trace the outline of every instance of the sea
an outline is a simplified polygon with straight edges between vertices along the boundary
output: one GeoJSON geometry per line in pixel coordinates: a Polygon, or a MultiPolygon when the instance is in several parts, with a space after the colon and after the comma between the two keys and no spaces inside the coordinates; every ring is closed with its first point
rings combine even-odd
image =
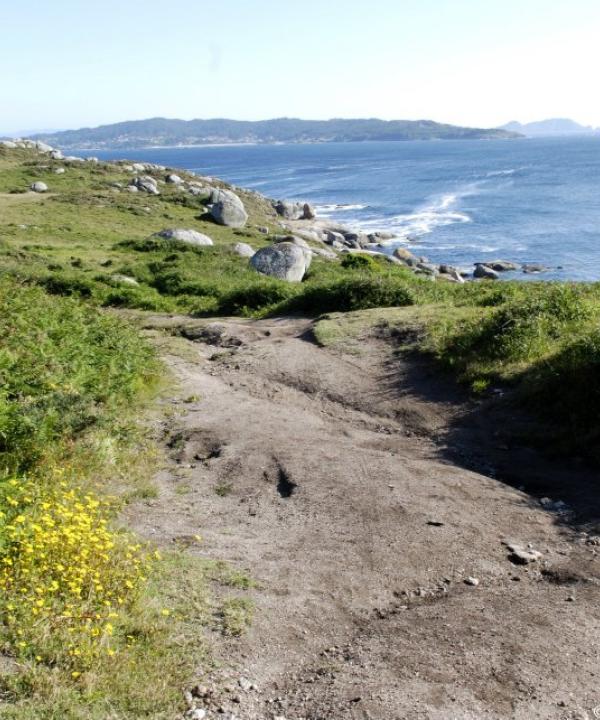
{"type": "Polygon", "coordinates": [[[512,140],[482,140],[209,146],[82,151],[77,154],[110,159],[124,158],[157,163],[223,179],[238,186],[254,189],[272,198],[311,202],[320,216],[353,229],[394,232],[393,245],[402,245],[435,263],[448,263],[469,271],[474,263],[502,259],[524,264],[542,264],[550,269],[542,275],[528,275],[518,272],[505,276],[525,279],[600,280],[600,137],[574,137],[512,140]]]}

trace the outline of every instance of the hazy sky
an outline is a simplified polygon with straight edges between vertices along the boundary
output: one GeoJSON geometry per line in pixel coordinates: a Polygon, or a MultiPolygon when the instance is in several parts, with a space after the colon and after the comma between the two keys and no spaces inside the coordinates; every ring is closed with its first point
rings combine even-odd
{"type": "Polygon", "coordinates": [[[255,119],[285,116],[309,118],[349,117],[420,118],[483,127],[495,126],[513,119],[527,121],[564,115],[600,127],[600,93],[597,82],[600,65],[600,0],[355,0],[101,0],[0,0],[0,131],[78,127],[153,116],[255,119]]]}

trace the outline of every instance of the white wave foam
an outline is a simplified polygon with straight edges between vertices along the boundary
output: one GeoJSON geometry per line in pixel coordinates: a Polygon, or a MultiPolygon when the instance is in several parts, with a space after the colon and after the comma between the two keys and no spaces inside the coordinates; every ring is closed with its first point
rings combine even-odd
{"type": "Polygon", "coordinates": [[[490,178],[494,177],[509,176],[513,175],[518,171],[514,167],[513,169],[501,170],[488,172],[485,177],[490,178]]]}
{"type": "Polygon", "coordinates": [[[344,212],[356,210],[362,210],[367,208],[367,205],[359,204],[326,204],[322,205],[317,205],[315,209],[316,209],[317,213],[321,215],[326,216],[333,213],[344,212]]]}

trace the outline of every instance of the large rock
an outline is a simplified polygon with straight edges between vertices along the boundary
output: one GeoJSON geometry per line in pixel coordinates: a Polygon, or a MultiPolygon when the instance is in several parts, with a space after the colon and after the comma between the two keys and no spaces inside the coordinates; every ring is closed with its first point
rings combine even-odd
{"type": "Polygon", "coordinates": [[[303,213],[302,218],[306,220],[312,220],[316,218],[316,214],[312,206],[308,203],[304,203],[303,208],[303,213]]]}
{"type": "Polygon", "coordinates": [[[306,270],[308,270],[312,261],[313,254],[311,248],[308,244],[303,238],[296,236],[280,236],[274,238],[274,242],[278,244],[285,243],[291,243],[301,248],[305,254],[306,264],[306,270]]]}
{"type": "Polygon", "coordinates": [[[171,228],[160,231],[153,236],[164,239],[177,241],[189,244],[195,246],[212,246],[213,242],[210,237],[192,229],[176,228],[171,228]]]}
{"type": "Polygon", "coordinates": [[[3,140],[5,141],[0,141],[0,146],[4,147],[8,149],[17,149],[18,147],[17,143],[14,142],[9,140],[3,140]]]}
{"type": "Polygon", "coordinates": [[[49,153],[53,151],[54,149],[53,147],[47,144],[40,141],[35,141],[34,143],[34,147],[40,152],[45,153],[49,153]]]}
{"type": "Polygon", "coordinates": [[[326,230],[325,241],[327,244],[334,245],[337,243],[343,245],[347,244],[346,243],[345,237],[342,233],[331,230],[326,230]]]}
{"type": "Polygon", "coordinates": [[[292,282],[298,282],[302,280],[307,268],[307,255],[305,249],[291,242],[286,241],[258,250],[250,261],[251,266],[260,273],[275,278],[292,282]]]}
{"type": "Polygon", "coordinates": [[[519,269],[519,265],[515,263],[509,261],[501,260],[496,260],[492,261],[483,263],[484,264],[492,269],[497,272],[506,272],[515,271],[519,269]]]}
{"type": "Polygon", "coordinates": [[[183,183],[184,182],[180,176],[174,173],[170,173],[165,177],[165,181],[170,184],[173,184],[178,185],[183,183]]]}
{"type": "Polygon", "coordinates": [[[390,240],[396,237],[393,233],[384,231],[377,231],[369,234],[369,241],[374,242],[385,241],[390,240]]]}
{"type": "Polygon", "coordinates": [[[38,181],[33,183],[30,187],[31,190],[37,193],[44,193],[48,191],[48,187],[44,182],[38,181]]]}
{"type": "Polygon", "coordinates": [[[394,249],[393,256],[399,260],[404,264],[408,266],[413,267],[417,265],[418,261],[417,257],[411,252],[407,249],[402,247],[398,247],[394,249]]]}
{"type": "Polygon", "coordinates": [[[158,189],[156,180],[150,176],[139,176],[133,179],[132,184],[140,190],[149,194],[158,195],[161,193],[158,189]]]}
{"type": "Polygon", "coordinates": [[[63,153],[59,150],[52,150],[50,153],[50,158],[54,160],[60,160],[64,159],[64,157],[63,153]]]}
{"type": "Polygon", "coordinates": [[[477,264],[473,273],[473,277],[477,279],[486,279],[495,280],[499,278],[498,272],[483,264],[477,264]]]}
{"type": "Polygon", "coordinates": [[[218,189],[213,191],[211,199],[213,203],[210,211],[213,218],[218,224],[230,227],[239,228],[244,226],[248,219],[248,215],[241,200],[236,194],[231,191],[222,189],[218,189]]]}
{"type": "Polygon", "coordinates": [[[288,201],[277,201],[273,206],[277,213],[279,215],[288,220],[294,220],[301,219],[304,214],[304,207],[301,203],[288,201]]]}
{"type": "Polygon", "coordinates": [[[546,272],[551,269],[541,264],[533,263],[527,263],[522,266],[523,273],[530,274],[534,274],[546,272]]]}
{"type": "Polygon", "coordinates": [[[237,255],[241,257],[249,258],[254,257],[255,251],[250,245],[246,243],[238,242],[233,247],[233,252],[237,255]]]}

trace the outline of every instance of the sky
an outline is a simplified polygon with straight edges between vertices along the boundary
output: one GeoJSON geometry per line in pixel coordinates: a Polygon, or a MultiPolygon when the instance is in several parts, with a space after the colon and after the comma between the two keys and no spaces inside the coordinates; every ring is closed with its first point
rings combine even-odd
{"type": "Polygon", "coordinates": [[[600,0],[371,0],[218,0],[51,0],[0,0],[0,134],[31,130],[76,128],[151,117],[262,119],[285,116],[318,119],[337,117],[380,117],[386,119],[426,119],[478,127],[494,127],[512,120],[525,122],[551,117],[570,117],[586,125],[600,126],[600,98],[597,75],[600,64],[600,0]]]}

